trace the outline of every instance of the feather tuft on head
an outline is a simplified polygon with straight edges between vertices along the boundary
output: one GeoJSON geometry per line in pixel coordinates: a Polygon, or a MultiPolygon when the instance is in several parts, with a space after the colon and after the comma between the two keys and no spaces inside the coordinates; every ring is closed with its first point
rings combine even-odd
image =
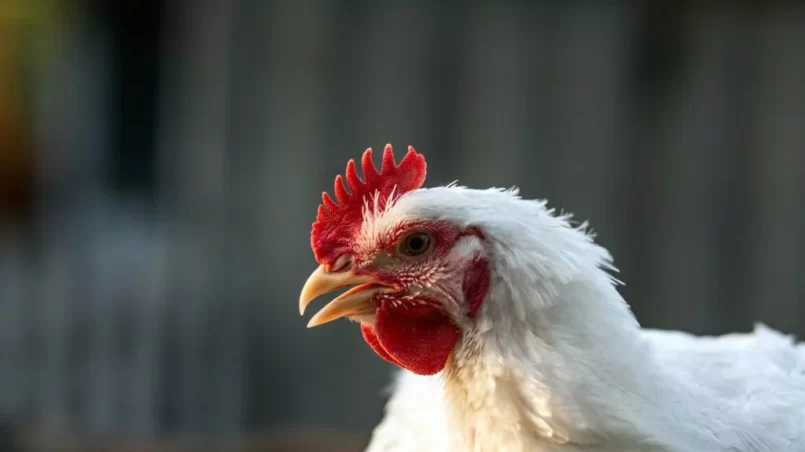
{"type": "Polygon", "coordinates": [[[354,160],[349,160],[345,174],[349,192],[344,185],[344,178],[339,174],[335,179],[334,191],[335,201],[326,191],[322,195],[322,203],[318,208],[317,218],[312,227],[311,244],[317,262],[330,266],[341,256],[351,252],[356,236],[362,225],[364,208],[384,209],[398,197],[405,193],[419,188],[423,185],[426,175],[426,162],[424,156],[418,153],[409,145],[407,154],[397,166],[395,161],[392,146],[388,143],[384,149],[381,168],[379,173],[372,160],[372,149],[368,148],[362,156],[361,163],[364,181],[358,176],[354,160]]]}

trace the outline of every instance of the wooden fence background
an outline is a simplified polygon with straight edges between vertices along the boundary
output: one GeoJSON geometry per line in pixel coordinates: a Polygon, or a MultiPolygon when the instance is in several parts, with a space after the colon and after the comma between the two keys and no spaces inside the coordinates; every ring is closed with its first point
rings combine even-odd
{"type": "Polygon", "coordinates": [[[0,43],[0,49],[25,49],[32,57],[12,59],[25,86],[32,147],[6,147],[7,153],[36,154],[36,194],[29,213],[8,209],[0,240],[0,415],[15,422],[35,422],[53,430],[150,436],[164,432],[229,434],[258,426],[323,426],[366,433],[379,418],[390,369],[367,349],[356,328],[346,322],[308,331],[296,308],[298,289],[315,265],[307,242],[320,191],[331,187],[332,177],[367,146],[413,145],[429,158],[429,185],[458,181],[476,187],[518,185],[526,197],[547,197],[552,204],[590,220],[602,243],[612,250],[626,286],[622,290],[644,325],[713,334],[750,329],[756,319],[788,332],[805,335],[805,227],[805,8],[780,6],[746,9],[679,2],[548,5],[518,3],[266,2],[201,0],[192,2],[120,2],[120,7],[83,8],[60,2],[67,15],[52,14],[39,22],[7,19],[3,26],[21,38],[0,43]]]}

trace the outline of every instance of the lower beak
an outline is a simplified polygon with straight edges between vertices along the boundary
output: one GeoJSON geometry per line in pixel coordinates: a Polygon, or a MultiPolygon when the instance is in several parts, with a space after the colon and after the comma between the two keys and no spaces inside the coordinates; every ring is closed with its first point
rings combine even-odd
{"type": "Polygon", "coordinates": [[[370,314],[374,313],[375,307],[373,301],[373,296],[378,293],[387,293],[396,290],[383,284],[368,276],[356,275],[350,271],[345,271],[334,273],[329,273],[322,264],[312,273],[304,285],[300,297],[299,303],[300,315],[303,315],[308,304],[319,296],[349,286],[355,286],[332,301],[315,314],[308,323],[308,329],[346,316],[354,316],[370,314]]]}

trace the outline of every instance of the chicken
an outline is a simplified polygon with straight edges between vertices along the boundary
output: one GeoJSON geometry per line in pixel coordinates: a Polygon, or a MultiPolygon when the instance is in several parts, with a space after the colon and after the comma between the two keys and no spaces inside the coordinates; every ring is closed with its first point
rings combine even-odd
{"type": "Polygon", "coordinates": [[[805,451],[805,346],[760,324],[753,333],[702,339],[685,333],[642,329],[616,288],[612,259],[607,250],[595,244],[585,225],[573,227],[567,215],[558,215],[542,201],[522,200],[515,189],[471,189],[454,185],[424,189],[426,159],[411,147],[398,166],[387,144],[378,173],[369,148],[362,157],[363,181],[359,177],[353,160],[346,167],[347,193],[342,176],[335,179],[335,201],[325,192],[311,235],[311,246],[319,266],[304,285],[300,298],[301,314],[315,297],[338,289],[351,287],[311,317],[309,328],[344,317],[358,322],[365,341],[381,358],[402,368],[382,421],[373,433],[368,452],[437,451],[571,451],[764,452],[805,451]]]}

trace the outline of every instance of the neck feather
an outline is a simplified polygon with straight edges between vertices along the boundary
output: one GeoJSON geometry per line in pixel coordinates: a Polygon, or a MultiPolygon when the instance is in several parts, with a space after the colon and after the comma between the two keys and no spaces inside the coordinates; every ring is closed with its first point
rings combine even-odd
{"type": "Polygon", "coordinates": [[[623,451],[636,444],[658,450],[657,444],[645,439],[656,414],[657,375],[652,375],[650,348],[640,339],[640,326],[604,269],[609,267],[609,254],[591,241],[583,231],[563,226],[553,231],[555,243],[566,244],[551,253],[537,243],[529,244],[521,238],[515,246],[492,239],[486,255],[499,257],[493,263],[493,283],[474,326],[467,329],[444,373],[449,408],[467,443],[474,449],[487,450],[480,444],[509,444],[510,450],[559,447],[563,450],[594,450],[596,443],[613,447],[611,437],[625,441],[623,451]],[[631,407],[622,417],[613,407],[631,407]],[[497,428],[485,428],[485,424],[497,425],[497,428]]]}
{"type": "MultiPolygon", "coordinates": [[[[445,386],[453,414],[458,416],[459,423],[473,430],[488,422],[508,422],[508,428],[499,429],[502,441],[518,432],[529,432],[533,437],[519,439],[525,447],[532,442],[562,445],[573,443],[584,445],[600,443],[612,436],[632,440],[642,435],[637,420],[650,422],[650,400],[654,390],[646,386],[652,379],[647,374],[649,370],[649,352],[639,339],[637,329],[623,326],[635,323],[627,310],[618,318],[610,313],[595,326],[574,317],[564,305],[558,303],[542,309],[538,316],[527,316],[529,321],[494,321],[488,317],[484,318],[489,328],[479,328],[466,335],[445,371],[445,386]],[[647,412],[641,418],[629,412],[626,418],[618,419],[611,408],[616,406],[645,407],[647,412]]],[[[488,299],[490,305],[498,302],[493,299],[488,299]]],[[[481,429],[486,436],[491,430],[481,429]]]]}

